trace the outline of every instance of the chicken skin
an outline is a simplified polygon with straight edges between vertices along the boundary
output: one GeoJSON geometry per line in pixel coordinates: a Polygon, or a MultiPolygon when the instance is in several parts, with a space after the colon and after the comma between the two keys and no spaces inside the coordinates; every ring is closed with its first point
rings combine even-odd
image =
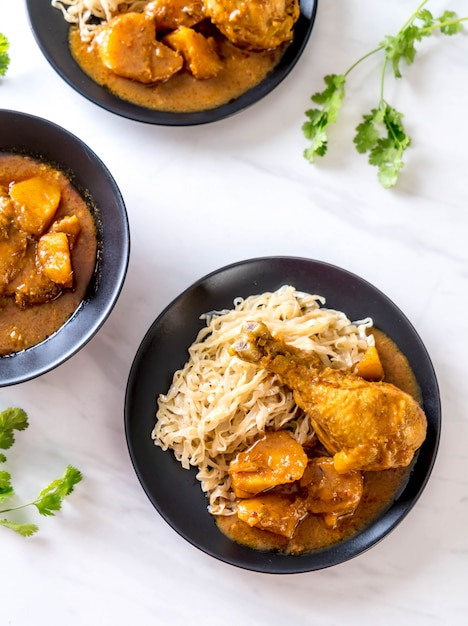
{"type": "Polygon", "coordinates": [[[205,13],[233,45],[252,50],[267,50],[278,46],[285,42],[290,41],[293,37],[293,27],[300,14],[298,0],[204,0],[205,13]]]}
{"type": "Polygon", "coordinates": [[[281,382],[292,389],[296,403],[309,417],[319,440],[333,459],[336,470],[341,473],[353,470],[372,471],[408,466],[426,437],[427,422],[423,410],[412,397],[391,384],[383,382],[370,382],[353,373],[340,371],[324,366],[316,355],[301,351],[273,338],[265,324],[261,322],[250,322],[245,325],[239,338],[231,348],[231,353],[248,362],[256,364],[275,373],[281,382]]]}

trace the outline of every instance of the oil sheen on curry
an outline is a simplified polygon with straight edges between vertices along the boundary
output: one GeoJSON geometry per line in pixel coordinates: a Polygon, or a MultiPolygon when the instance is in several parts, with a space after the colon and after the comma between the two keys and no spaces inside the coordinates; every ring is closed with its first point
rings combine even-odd
{"type": "Polygon", "coordinates": [[[155,0],[147,3],[123,3],[126,13],[118,6],[109,19],[99,19],[97,27],[77,25],[70,28],[70,46],[72,54],[81,67],[95,82],[106,87],[120,98],[150,109],[174,112],[194,112],[218,107],[238,97],[262,81],[278,63],[293,35],[293,28],[299,16],[298,0],[155,0]]]}
{"type": "Polygon", "coordinates": [[[386,335],[374,328],[375,346],[370,346],[353,372],[339,371],[325,367],[313,354],[302,352],[272,337],[264,323],[252,322],[246,326],[232,348],[232,354],[273,372],[293,390],[296,403],[308,416],[314,428],[316,438],[304,448],[285,430],[268,432],[233,458],[229,468],[233,492],[237,502],[237,515],[215,517],[222,532],[235,541],[258,550],[274,550],[294,554],[302,554],[329,546],[355,534],[367,526],[392,503],[406,483],[414,456],[426,437],[426,419],[419,403],[420,397],[417,383],[406,358],[386,335]]]}
{"type": "Polygon", "coordinates": [[[97,250],[97,239],[94,219],[86,202],[63,172],[37,159],[18,154],[0,153],[0,357],[10,355],[38,344],[58,330],[69,318],[84,299],[89,282],[95,270],[97,250]]]}

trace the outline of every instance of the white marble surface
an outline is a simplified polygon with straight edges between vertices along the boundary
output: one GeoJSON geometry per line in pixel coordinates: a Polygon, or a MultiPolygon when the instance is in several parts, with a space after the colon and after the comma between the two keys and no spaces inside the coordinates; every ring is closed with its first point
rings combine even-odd
{"type": "MultiPolygon", "coordinates": [[[[468,210],[466,141],[468,134],[468,34],[424,42],[415,64],[396,85],[389,81],[387,96],[404,114],[413,142],[399,186],[387,192],[376,183],[375,172],[352,147],[352,128],[378,98],[378,60],[370,60],[350,78],[348,100],[339,125],[332,133],[329,156],[317,166],[310,166],[301,155],[306,144],[300,130],[311,94],[321,88],[324,73],[339,72],[402,24],[418,0],[371,3],[367,0],[321,1],[314,33],[299,64],[285,82],[262,102],[233,118],[208,126],[188,128],[154,127],[122,119],[88,102],[62,81],[42,56],[30,31],[23,0],[0,0],[0,29],[11,41],[11,68],[0,82],[0,106],[44,116],[77,134],[103,159],[118,182],[126,202],[132,236],[132,252],[126,284],[114,310],[100,333],[74,358],[38,380],[0,390],[0,408],[22,406],[32,422],[8,456],[16,490],[25,501],[70,463],[82,469],[84,479],[56,518],[39,518],[40,532],[29,540],[0,528],[1,561],[0,588],[2,625],[174,624],[318,624],[322,626],[411,624],[415,626],[466,624],[468,560],[468,387],[466,313],[468,306],[468,210]],[[159,517],[139,486],[127,452],[123,422],[124,391],[133,356],[148,326],[169,301],[200,276],[231,262],[256,256],[286,254],[320,259],[351,270],[383,290],[410,318],[427,346],[440,382],[444,424],[438,458],[430,482],[413,511],[389,537],[365,554],[337,567],[302,575],[261,575],[220,563],[186,543],[159,517]],[[151,290],[142,283],[151,274],[151,290]]],[[[436,11],[449,7],[466,14],[468,8],[465,0],[432,0],[428,6],[436,11]]]]}

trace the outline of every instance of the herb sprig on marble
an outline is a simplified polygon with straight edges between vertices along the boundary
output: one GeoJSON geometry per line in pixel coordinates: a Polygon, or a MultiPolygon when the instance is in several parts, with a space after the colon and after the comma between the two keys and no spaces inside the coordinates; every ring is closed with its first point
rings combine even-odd
{"type": "Polygon", "coordinates": [[[378,53],[383,53],[380,83],[380,96],[376,107],[362,117],[362,122],[357,125],[354,143],[357,151],[362,154],[367,153],[369,163],[378,168],[378,179],[383,188],[391,188],[397,183],[400,172],[404,165],[403,157],[406,150],[411,144],[411,137],[406,133],[403,123],[403,115],[386,100],[384,90],[389,65],[396,79],[402,78],[401,67],[403,61],[410,66],[414,61],[417,50],[415,44],[437,32],[451,36],[463,30],[462,22],[467,21],[468,17],[458,17],[455,12],[446,9],[440,17],[435,18],[425,6],[429,0],[423,0],[395,36],[386,36],[378,46],[356,61],[343,74],[331,74],[324,77],[325,89],[312,95],[311,99],[318,107],[306,111],[307,120],[302,126],[303,134],[311,142],[304,152],[304,157],[312,163],[318,157],[324,157],[328,148],[328,134],[329,126],[336,122],[344,101],[346,84],[349,74],[366,59],[378,53]]]}
{"type": "MultiPolygon", "coordinates": [[[[74,490],[74,486],[82,480],[82,474],[69,464],[60,478],[53,480],[50,484],[40,491],[36,498],[30,502],[4,509],[0,509],[0,515],[33,506],[37,509],[40,514],[46,516],[52,516],[61,509],[64,498],[74,490]]],[[[11,448],[15,441],[15,431],[24,431],[28,426],[28,418],[24,410],[17,408],[8,408],[0,413],[0,449],[5,450],[11,448]]],[[[0,521],[0,525],[10,529],[24,536],[30,536],[38,531],[38,525],[31,523],[20,523],[4,517],[0,521]]],[[[11,481],[11,474],[4,470],[0,470],[0,504],[15,494],[11,481]]],[[[4,463],[6,459],[5,453],[0,453],[0,462],[4,463]]]]}

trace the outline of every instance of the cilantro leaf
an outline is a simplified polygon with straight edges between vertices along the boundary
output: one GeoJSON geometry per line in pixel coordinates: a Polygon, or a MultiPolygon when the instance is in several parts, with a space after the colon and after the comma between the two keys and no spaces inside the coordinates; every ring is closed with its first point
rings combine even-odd
{"type": "Polygon", "coordinates": [[[38,526],[34,524],[28,523],[19,523],[6,519],[0,519],[0,525],[10,529],[22,535],[23,536],[27,537],[32,535],[38,531],[38,526]]]}
{"type": "Polygon", "coordinates": [[[306,115],[309,119],[302,125],[303,135],[312,142],[304,151],[304,157],[312,163],[316,156],[323,156],[327,153],[328,143],[327,131],[330,123],[335,122],[342,105],[345,93],[345,84],[350,73],[367,58],[377,53],[384,53],[380,84],[380,97],[378,105],[369,115],[364,115],[363,120],[356,128],[354,143],[359,154],[369,152],[369,163],[378,167],[378,179],[385,188],[394,186],[398,179],[399,173],[404,164],[403,159],[404,151],[411,145],[411,139],[405,132],[402,122],[403,115],[386,103],[384,96],[384,88],[387,64],[391,64],[395,78],[401,78],[401,64],[404,60],[408,66],[413,63],[417,52],[416,43],[438,31],[446,35],[452,35],[463,31],[463,22],[468,21],[468,16],[460,17],[453,11],[447,10],[437,19],[425,6],[429,0],[422,0],[406,22],[395,35],[386,36],[375,49],[371,50],[356,61],[342,74],[331,74],[325,77],[326,89],[313,95],[312,100],[321,107],[306,111],[306,115]]]}
{"type": "Polygon", "coordinates": [[[38,510],[41,515],[55,515],[56,511],[60,510],[64,498],[72,492],[76,484],[82,480],[82,476],[80,471],[70,465],[68,465],[62,477],[53,481],[39,493],[38,497],[32,503],[38,510]]]}
{"type": "Polygon", "coordinates": [[[398,179],[399,173],[403,166],[403,153],[411,145],[411,138],[407,135],[402,122],[403,115],[385,101],[378,109],[372,109],[370,114],[363,116],[363,122],[356,127],[357,132],[354,141],[358,152],[363,153],[369,152],[369,163],[378,167],[378,179],[384,188],[389,188],[395,185],[398,179]]]}
{"type": "Polygon", "coordinates": [[[1,470],[0,473],[0,502],[2,502],[14,494],[14,490],[11,484],[11,475],[6,471],[1,470]]]}
{"type": "Polygon", "coordinates": [[[8,53],[9,47],[9,42],[6,36],[0,33],[0,76],[4,76],[8,69],[10,62],[10,58],[8,53]]]}
{"type": "MultiPolygon", "coordinates": [[[[28,420],[27,415],[24,410],[17,408],[8,408],[0,413],[0,449],[7,449],[11,447],[15,441],[14,434],[14,430],[22,431],[28,427],[28,420]]],[[[6,458],[2,454],[3,460],[6,458]]]]}
{"type": "Polygon", "coordinates": [[[316,156],[324,156],[328,147],[328,142],[327,129],[330,124],[336,122],[345,94],[345,85],[346,79],[345,75],[332,74],[325,76],[324,80],[327,87],[321,92],[315,93],[310,99],[321,107],[308,110],[305,114],[309,119],[303,124],[302,129],[305,137],[311,141],[310,145],[304,152],[304,156],[312,163],[316,156]]]}
{"type": "Polygon", "coordinates": [[[456,34],[462,31],[463,27],[462,20],[457,18],[457,15],[454,11],[446,10],[438,20],[438,25],[442,33],[449,36],[456,34]]]}

